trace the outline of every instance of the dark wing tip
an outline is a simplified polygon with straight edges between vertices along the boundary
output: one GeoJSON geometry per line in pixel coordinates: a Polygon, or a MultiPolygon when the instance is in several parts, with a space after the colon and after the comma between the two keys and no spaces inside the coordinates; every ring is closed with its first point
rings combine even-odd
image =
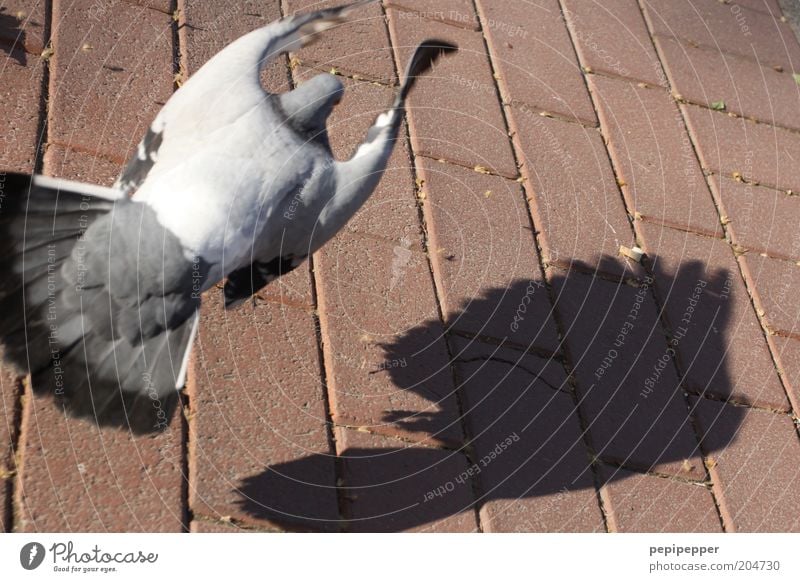
{"type": "Polygon", "coordinates": [[[444,55],[458,51],[457,45],[440,39],[426,39],[416,47],[407,67],[405,77],[401,91],[401,98],[405,98],[413,85],[416,79],[430,69],[438,58],[444,55]]]}

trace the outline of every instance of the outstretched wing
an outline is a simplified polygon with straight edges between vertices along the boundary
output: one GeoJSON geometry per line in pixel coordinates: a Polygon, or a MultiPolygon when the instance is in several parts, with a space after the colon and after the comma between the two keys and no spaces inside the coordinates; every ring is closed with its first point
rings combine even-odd
{"type": "Polygon", "coordinates": [[[108,424],[130,427],[140,433],[166,427],[177,399],[176,386],[183,384],[186,358],[196,324],[199,295],[193,290],[193,281],[201,281],[207,267],[201,262],[187,259],[178,240],[156,222],[152,209],[121,196],[119,192],[94,186],[9,173],[4,184],[5,201],[0,209],[0,245],[3,250],[4,279],[0,282],[0,338],[6,359],[31,376],[35,391],[52,393],[69,412],[108,424]]]}

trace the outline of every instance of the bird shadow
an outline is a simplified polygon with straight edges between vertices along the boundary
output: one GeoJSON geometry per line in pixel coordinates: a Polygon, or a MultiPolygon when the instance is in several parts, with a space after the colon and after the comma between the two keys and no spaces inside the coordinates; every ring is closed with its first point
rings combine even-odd
{"type": "Polygon", "coordinates": [[[586,264],[551,277],[549,286],[521,279],[506,287],[492,289],[447,315],[447,332],[438,319],[423,322],[382,346],[386,362],[404,362],[362,372],[388,374],[396,391],[411,391],[435,402],[428,411],[386,410],[383,422],[405,436],[403,440],[346,438],[338,456],[339,515],[319,501],[332,488],[324,469],[332,463],[329,455],[311,455],[270,466],[239,484],[240,507],[246,516],[310,530],[393,531],[431,528],[445,520],[473,520],[476,511],[498,531],[590,531],[602,527],[596,488],[645,472],[702,482],[707,479],[703,456],[720,451],[734,440],[744,409],[735,407],[723,418],[700,426],[698,403],[728,399],[736,394],[726,361],[732,300],[731,273],[689,260],[667,273],[656,256],[647,258],[649,271],[636,281],[614,282],[587,275],[586,264]],[[431,339],[445,337],[449,356],[431,373],[431,339]],[[414,434],[429,439],[425,445],[411,444],[414,434]],[[561,333],[549,330],[556,320],[561,333]],[[429,446],[438,438],[445,446],[429,446]]]}
{"type": "Polygon", "coordinates": [[[5,7],[0,7],[0,48],[11,58],[17,61],[18,64],[25,66],[27,62],[26,52],[22,48],[25,42],[25,31],[19,27],[19,19],[13,15],[7,13],[5,7]]]}

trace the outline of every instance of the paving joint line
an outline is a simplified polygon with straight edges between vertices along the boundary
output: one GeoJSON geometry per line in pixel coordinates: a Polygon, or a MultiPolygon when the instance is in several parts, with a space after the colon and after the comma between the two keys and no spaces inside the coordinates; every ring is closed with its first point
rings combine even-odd
{"type": "MultiPolygon", "coordinates": [[[[448,365],[454,390],[453,395],[456,402],[459,423],[463,439],[463,444],[459,451],[471,467],[477,462],[477,458],[474,441],[471,437],[465,413],[465,405],[462,386],[459,381],[453,359],[453,350],[446,333],[443,333],[442,338],[448,359],[448,365]]],[[[438,318],[443,330],[447,329],[442,302],[443,292],[438,287],[434,264],[429,251],[428,230],[423,203],[416,195],[415,198],[418,220],[422,233],[423,249],[427,260],[428,272],[432,286],[438,318]]],[[[482,534],[485,530],[481,515],[481,505],[479,501],[483,496],[478,480],[470,477],[470,481],[472,497],[471,504],[478,531],[482,534]]],[[[394,57],[392,61],[396,76],[400,78],[399,54],[396,48],[395,40],[392,29],[389,25],[385,0],[381,0],[380,4],[384,18],[384,22],[394,57]]],[[[419,175],[417,157],[411,138],[410,125],[407,121],[404,125],[411,165],[412,178],[415,184],[419,184],[419,175]]]]}
{"type": "MultiPolygon", "coordinates": [[[[556,295],[549,278],[539,235],[542,231],[538,230],[534,217],[535,212],[531,205],[531,200],[535,200],[535,194],[524,178],[520,181],[524,191],[526,207],[533,237],[534,247],[539,268],[551,306],[551,313],[558,337],[561,356],[559,360],[563,368],[570,388],[569,392],[581,432],[581,438],[592,475],[596,501],[603,521],[603,526],[608,533],[616,530],[612,511],[604,495],[596,459],[596,451],[588,429],[589,423],[581,407],[566,343],[565,327],[555,306],[556,302],[556,295]]],[[[512,102],[504,98],[504,86],[498,81],[499,77],[491,47],[486,37],[484,22],[486,18],[476,0],[472,0],[473,7],[481,25],[481,35],[491,71],[496,93],[501,106],[501,112],[516,166],[521,169],[526,168],[524,151],[517,147],[509,118],[512,108],[503,106],[504,101],[512,102]]]]}
{"type": "MultiPolygon", "coordinates": [[[[739,273],[747,291],[749,300],[761,327],[762,335],[766,341],[774,369],[784,390],[785,395],[791,407],[791,415],[796,418],[800,410],[782,373],[779,358],[775,352],[775,347],[770,339],[771,333],[765,317],[761,315],[760,298],[755,282],[750,280],[749,271],[745,260],[733,247],[729,226],[722,219],[723,215],[719,205],[721,201],[716,200],[712,186],[709,180],[709,175],[704,174],[707,185],[724,231],[726,235],[726,241],[732,249],[736,263],[739,269],[739,273]]],[[[696,137],[690,127],[682,108],[679,106],[681,116],[696,158],[700,163],[699,146],[696,142],[696,137]]],[[[645,22],[652,38],[652,27],[646,15],[641,3],[647,0],[637,0],[640,10],[645,18],[645,22]]],[[[656,54],[663,66],[663,57],[655,42],[653,42],[656,54]]],[[[800,427],[795,423],[795,432],[800,440],[800,427]]],[[[665,76],[672,92],[672,84],[665,70],[665,76]]]]}
{"type": "Polygon", "coordinates": [[[414,158],[423,158],[443,164],[447,164],[470,170],[480,174],[501,178],[508,181],[521,183],[522,178],[521,174],[514,177],[510,177],[507,175],[501,174],[489,168],[478,165],[469,165],[468,163],[446,158],[438,158],[428,154],[414,152],[414,158]],[[475,169],[479,167],[483,170],[479,172],[475,169]]]}
{"type": "MultiPolygon", "coordinates": [[[[308,265],[313,309],[312,316],[315,333],[319,371],[319,377],[325,416],[326,439],[328,443],[329,451],[333,456],[334,468],[334,484],[336,492],[337,508],[339,519],[338,529],[345,532],[348,524],[347,503],[345,495],[344,466],[339,440],[336,435],[334,417],[335,404],[329,385],[328,378],[333,375],[332,367],[329,374],[329,363],[325,355],[325,344],[323,336],[323,324],[319,314],[319,298],[322,291],[321,284],[317,279],[315,272],[315,262],[313,254],[308,256],[308,265]]],[[[296,88],[296,80],[291,61],[285,54],[280,57],[284,61],[290,90],[296,88]]],[[[281,0],[279,6],[281,17],[285,17],[288,9],[286,4],[287,0],[281,0]]]]}
{"type": "Polygon", "coordinates": [[[556,112],[544,109],[540,106],[522,100],[509,98],[508,100],[504,99],[500,102],[504,108],[508,107],[522,110],[523,114],[530,112],[534,113],[542,117],[553,119],[562,122],[577,125],[589,130],[599,130],[599,124],[556,112]]]}
{"type": "MultiPolygon", "coordinates": [[[[186,385],[178,394],[179,399],[180,457],[181,488],[180,492],[181,514],[181,524],[183,533],[189,533],[193,516],[189,498],[192,485],[191,481],[190,460],[191,433],[190,426],[193,416],[193,404],[192,393],[196,391],[195,370],[194,365],[196,360],[190,356],[190,364],[187,369],[187,380],[186,385]]],[[[172,64],[173,92],[177,90],[175,80],[180,73],[185,70],[186,39],[180,25],[185,18],[185,0],[171,0],[170,4],[173,14],[179,14],[180,20],[173,19],[170,25],[171,31],[172,64]]],[[[199,311],[196,316],[200,318],[199,311]]],[[[164,11],[155,10],[160,13],[164,11]]]]}
{"type": "MultiPolygon", "coordinates": [[[[604,128],[601,115],[599,114],[596,95],[590,89],[585,75],[583,75],[584,85],[589,96],[594,110],[600,122],[600,132],[603,138],[603,143],[609,165],[614,175],[618,193],[629,219],[629,226],[637,245],[643,247],[643,238],[636,227],[635,214],[635,209],[629,208],[620,185],[622,181],[618,172],[618,168],[608,147],[609,139],[604,128]]],[[[695,451],[699,453],[708,479],[713,479],[707,469],[706,458],[701,445],[702,441],[702,434],[692,413],[691,403],[687,395],[685,379],[687,375],[680,373],[683,366],[679,354],[676,349],[675,355],[670,359],[678,380],[675,393],[682,389],[682,398],[684,405],[686,417],[690,424],[695,437],[695,451]]],[[[647,263],[643,261],[642,266],[652,282],[649,286],[650,295],[655,305],[660,329],[665,345],[668,346],[673,333],[666,316],[666,304],[662,302],[657,289],[657,278],[647,263]]],[[[567,17],[567,13],[564,9],[563,0],[558,0],[561,11],[572,46],[582,70],[585,70],[576,46],[575,33],[571,19],[567,17]]],[[[718,512],[720,524],[724,530],[722,515],[718,512]]],[[[659,64],[663,72],[663,63],[659,58],[659,64]]],[[[715,498],[714,499],[715,506],[719,507],[715,498]]]]}
{"type": "MultiPolygon", "coordinates": [[[[26,428],[30,423],[33,394],[30,374],[25,374],[19,381],[19,389],[14,392],[15,404],[19,409],[14,418],[16,438],[12,440],[12,453],[14,461],[15,473],[9,485],[10,489],[9,501],[12,508],[7,517],[8,531],[14,531],[23,512],[22,507],[26,505],[23,492],[25,451],[28,436],[26,428]]],[[[44,174],[44,154],[48,136],[50,109],[50,89],[51,81],[50,60],[41,58],[36,66],[42,66],[41,94],[38,109],[37,138],[33,174],[44,174]]],[[[52,0],[44,0],[43,47],[50,47],[52,42],[52,25],[53,11],[52,0]]]]}
{"type": "Polygon", "coordinates": [[[429,437],[424,440],[418,440],[395,433],[381,431],[372,429],[377,425],[369,425],[349,424],[345,422],[339,422],[334,425],[335,429],[345,430],[367,434],[416,446],[422,448],[436,450],[441,450],[460,453],[463,448],[463,443],[448,442],[444,440],[433,437],[429,437]]]}
{"type": "Polygon", "coordinates": [[[702,486],[710,490],[711,484],[711,480],[693,479],[674,474],[664,473],[645,468],[639,465],[622,462],[601,455],[597,458],[600,464],[619,469],[639,474],[639,475],[687,484],[702,486]]]}
{"type": "Polygon", "coordinates": [[[449,335],[466,339],[474,340],[484,344],[503,347],[514,351],[543,359],[553,359],[561,362],[564,357],[557,352],[553,352],[533,345],[526,346],[505,338],[499,338],[469,331],[451,328],[446,331],[449,335]]]}
{"type": "MultiPolygon", "coordinates": [[[[722,213],[711,186],[708,175],[703,174],[721,225],[726,235],[726,241],[734,256],[742,280],[748,293],[751,306],[755,312],[762,329],[762,335],[765,339],[776,372],[786,395],[788,402],[792,405],[791,392],[780,372],[769,336],[753,299],[753,291],[742,268],[740,258],[734,250],[732,246],[728,227],[722,219],[722,213]]],[[[701,452],[703,456],[706,469],[712,480],[712,494],[718,509],[720,521],[724,531],[737,531],[731,513],[727,508],[727,501],[721,481],[714,466],[710,464],[710,457],[703,452],[701,438],[701,452]]],[[[670,91],[672,92],[672,82],[663,64],[664,58],[657,44],[654,40],[655,36],[653,32],[651,21],[643,4],[646,0],[636,0],[650,36],[657,57],[665,74],[670,91]]],[[[679,112],[695,156],[702,168],[701,157],[698,150],[699,146],[696,142],[696,137],[690,127],[682,107],[678,105],[679,112]]],[[[800,427],[795,425],[795,434],[800,439],[800,427]]],[[[793,410],[793,415],[797,412],[793,410]]]]}

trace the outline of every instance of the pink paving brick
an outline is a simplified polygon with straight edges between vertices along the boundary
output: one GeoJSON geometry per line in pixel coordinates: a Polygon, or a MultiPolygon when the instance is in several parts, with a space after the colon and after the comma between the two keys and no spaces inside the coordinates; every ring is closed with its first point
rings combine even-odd
{"type": "MultiPolygon", "coordinates": [[[[298,52],[297,57],[303,62],[325,70],[334,68],[353,75],[357,75],[386,83],[394,83],[396,79],[392,58],[391,48],[381,5],[376,4],[361,9],[345,23],[328,31],[314,44],[298,52]]],[[[341,5],[337,0],[286,0],[286,15],[341,5]]]]}
{"type": "Polygon", "coordinates": [[[748,180],[784,190],[800,191],[800,175],[796,172],[797,162],[800,158],[800,134],[739,118],[732,118],[726,114],[689,105],[682,105],[694,140],[697,145],[701,163],[704,168],[730,175],[738,174],[748,180]]]}
{"type": "Polygon", "coordinates": [[[0,454],[0,505],[0,533],[9,531],[12,523],[12,516],[10,512],[14,480],[17,473],[15,444],[17,441],[19,429],[18,425],[20,405],[20,399],[22,392],[22,382],[14,370],[3,367],[0,371],[0,405],[2,405],[2,414],[0,414],[0,454]]]}
{"type": "Polygon", "coordinates": [[[795,260],[800,260],[800,235],[797,230],[797,225],[800,221],[800,198],[788,195],[781,191],[719,176],[711,176],[709,180],[713,191],[721,203],[722,213],[728,223],[727,229],[734,243],[745,249],[758,253],[765,253],[773,257],[795,260]]]}
{"type": "Polygon", "coordinates": [[[342,451],[346,530],[355,532],[416,531],[441,532],[470,532],[478,530],[473,506],[474,498],[471,484],[467,479],[462,483],[456,481],[468,467],[466,457],[460,452],[411,445],[381,436],[349,430],[339,430],[336,437],[342,451]]]}
{"type": "MultiPolygon", "coordinates": [[[[239,37],[268,24],[281,16],[279,0],[260,2],[252,0],[242,0],[226,3],[224,10],[220,10],[218,5],[194,0],[184,0],[179,33],[185,52],[185,60],[189,75],[193,74],[214,55],[239,37]]],[[[280,92],[288,89],[288,80],[287,61],[285,56],[275,58],[262,75],[264,85],[269,91],[280,92]]]]}
{"type": "MultiPolygon", "coordinates": [[[[781,18],[781,9],[778,0],[726,0],[726,4],[733,6],[734,4],[742,7],[767,13],[776,17],[777,18],[781,18]]],[[[718,0],[704,0],[707,1],[720,1],[718,0]]]]}
{"type": "Polygon", "coordinates": [[[53,176],[82,182],[110,187],[119,175],[123,167],[122,165],[109,159],[86,153],[72,151],[66,147],[51,143],[47,148],[43,159],[46,173],[53,176]]]}
{"type": "Polygon", "coordinates": [[[793,401],[793,409],[796,411],[800,410],[800,341],[793,338],[787,338],[778,336],[774,336],[772,339],[775,348],[774,352],[782,370],[782,377],[785,384],[793,401]]]}
{"type": "Polygon", "coordinates": [[[528,110],[511,108],[513,129],[522,155],[525,189],[531,205],[535,227],[542,232],[540,238],[545,263],[569,267],[575,262],[583,262],[582,268],[597,269],[615,275],[635,276],[641,274],[639,266],[617,255],[621,245],[633,246],[633,235],[601,135],[598,131],[574,124],[539,116],[528,110]]]}
{"type": "Polygon", "coordinates": [[[447,324],[454,329],[511,341],[526,347],[535,347],[551,352],[557,351],[558,341],[549,300],[535,252],[535,243],[522,190],[518,183],[499,177],[480,174],[468,169],[419,158],[420,175],[424,181],[422,187],[431,254],[442,298],[447,324]]]}
{"type": "Polygon", "coordinates": [[[682,389],[679,384],[649,286],[644,284],[638,288],[593,278],[574,272],[569,273],[553,270],[549,273],[557,296],[556,308],[563,322],[570,361],[574,369],[582,409],[587,419],[589,434],[598,456],[630,467],[699,479],[704,477],[696,440],[688,418],[682,389]]]}
{"type": "Polygon", "coordinates": [[[407,103],[412,145],[415,153],[436,159],[444,159],[469,167],[482,166],[510,178],[516,178],[518,173],[497,96],[497,90],[481,34],[432,21],[421,19],[412,20],[400,17],[400,11],[390,8],[388,15],[398,66],[404,70],[414,47],[425,38],[436,38],[457,44],[460,52],[438,62],[435,69],[419,80],[407,103]]]}
{"type": "Polygon", "coordinates": [[[4,129],[0,134],[0,169],[8,171],[33,171],[39,139],[37,134],[39,127],[39,113],[42,85],[42,69],[41,62],[30,57],[19,51],[14,51],[3,62],[0,73],[0,123],[4,129]]]}
{"type": "Polygon", "coordinates": [[[617,532],[673,532],[678,533],[701,532],[721,532],[721,525],[716,506],[710,491],[705,485],[655,477],[605,465],[602,468],[601,477],[605,484],[605,492],[609,501],[605,507],[617,532]]]}
{"type": "Polygon", "coordinates": [[[173,2],[176,0],[127,0],[133,4],[171,14],[173,10],[173,2]]]}
{"type": "Polygon", "coordinates": [[[793,129],[800,129],[800,122],[793,113],[800,105],[800,88],[790,74],[778,72],[770,67],[713,50],[696,48],[683,44],[672,38],[657,38],[656,42],[664,56],[665,64],[674,92],[691,102],[711,107],[715,103],[723,102],[726,110],[753,119],[793,129]]]}
{"type": "Polygon", "coordinates": [[[590,87],[597,103],[608,145],[618,176],[623,182],[622,190],[626,198],[628,209],[638,213],[645,220],[718,236],[722,234],[717,212],[692,146],[679,110],[666,91],[660,88],[642,88],[635,83],[592,75],[590,79],[590,87]]]}
{"type": "Polygon", "coordinates": [[[192,486],[189,493],[192,510],[216,519],[227,516],[249,523],[271,525],[280,524],[317,530],[337,529],[338,517],[333,459],[327,433],[324,394],[320,381],[316,340],[312,316],[302,310],[269,304],[247,305],[232,311],[223,311],[220,291],[215,290],[205,294],[199,341],[194,350],[195,374],[192,389],[192,417],[190,427],[192,486]]]}
{"type": "Polygon", "coordinates": [[[751,10],[745,7],[724,4],[708,0],[679,0],[668,2],[659,2],[652,0],[642,0],[651,28],[656,35],[676,37],[694,44],[755,60],[767,66],[780,66],[788,71],[797,70],[800,65],[800,47],[788,25],[763,12],[751,10]]]}
{"type": "Polygon", "coordinates": [[[438,0],[433,7],[429,0],[387,0],[388,5],[402,9],[402,13],[399,18],[407,19],[422,18],[436,20],[440,20],[452,25],[475,30],[481,28],[474,7],[474,3],[470,0],[438,0]]]}
{"type": "Polygon", "coordinates": [[[744,258],[747,265],[749,273],[758,292],[758,304],[764,310],[767,325],[770,330],[781,334],[800,338],[800,304],[797,300],[797,290],[800,286],[800,267],[797,262],[771,258],[759,255],[751,254],[744,258]]]}
{"type": "Polygon", "coordinates": [[[12,0],[7,2],[0,8],[0,46],[17,51],[24,51],[30,55],[20,55],[12,57],[23,61],[23,65],[29,57],[35,61],[44,49],[45,39],[45,0],[12,0]]]}
{"type": "Polygon", "coordinates": [[[160,12],[124,3],[116,4],[113,11],[106,11],[94,18],[90,16],[93,0],[78,0],[71,2],[56,0],[53,7],[53,21],[59,23],[53,29],[53,46],[55,53],[51,60],[51,79],[49,140],[71,148],[113,156],[123,162],[135,147],[160,108],[172,94],[172,18],[160,12]]]}
{"type": "Polygon", "coordinates": [[[15,519],[15,530],[29,532],[68,532],[77,531],[180,532],[183,528],[183,457],[179,412],[173,413],[167,430],[157,435],[133,436],[124,428],[101,429],[86,420],[68,418],[54,404],[50,397],[32,397],[28,391],[26,398],[22,438],[23,448],[19,488],[16,492],[16,506],[19,512],[15,519]]]}
{"type": "MultiPolygon", "coordinates": [[[[263,531],[265,530],[245,529],[232,522],[215,521],[203,519],[194,519],[190,525],[190,533],[247,533],[252,532],[263,531]]],[[[281,531],[279,530],[266,530],[269,531],[281,531]]]]}
{"type": "Polygon", "coordinates": [[[800,532],[800,482],[797,475],[800,462],[800,443],[791,419],[787,416],[700,399],[694,410],[704,435],[703,447],[708,453],[712,472],[721,484],[720,490],[722,494],[721,511],[729,530],[748,532],[800,532]]]}
{"type": "Polygon", "coordinates": [[[511,2],[501,3],[479,0],[477,4],[485,22],[495,24],[484,31],[497,72],[500,76],[499,82],[504,89],[504,97],[513,102],[525,103],[538,111],[547,111],[592,124],[596,123],[596,117],[582,77],[579,64],[557,0],[547,0],[534,3],[522,2],[511,2]]]}
{"type": "Polygon", "coordinates": [[[479,483],[482,522],[485,531],[543,532],[548,531],[602,531],[604,527],[595,487],[590,460],[571,395],[558,389],[566,385],[566,376],[560,364],[532,356],[461,340],[456,343],[462,351],[457,367],[465,402],[465,409],[475,453],[473,470],[479,483]]]}
{"type": "Polygon", "coordinates": [[[593,70],[646,82],[650,84],[665,86],[666,82],[663,71],[648,31],[636,0],[606,0],[600,1],[563,0],[564,14],[571,29],[574,42],[582,63],[593,70]]]}
{"type": "Polygon", "coordinates": [[[777,375],[759,322],[742,279],[731,247],[723,240],[647,225],[643,225],[645,250],[653,264],[660,300],[664,302],[667,315],[688,387],[695,392],[712,394],[717,397],[786,411],[788,403],[777,375]]]}
{"type": "Polygon", "coordinates": [[[426,257],[398,243],[340,233],[316,258],[318,284],[320,288],[319,307],[330,397],[335,423],[366,427],[373,432],[399,436],[428,444],[442,442],[455,446],[462,441],[448,356],[436,305],[426,257]]]}

